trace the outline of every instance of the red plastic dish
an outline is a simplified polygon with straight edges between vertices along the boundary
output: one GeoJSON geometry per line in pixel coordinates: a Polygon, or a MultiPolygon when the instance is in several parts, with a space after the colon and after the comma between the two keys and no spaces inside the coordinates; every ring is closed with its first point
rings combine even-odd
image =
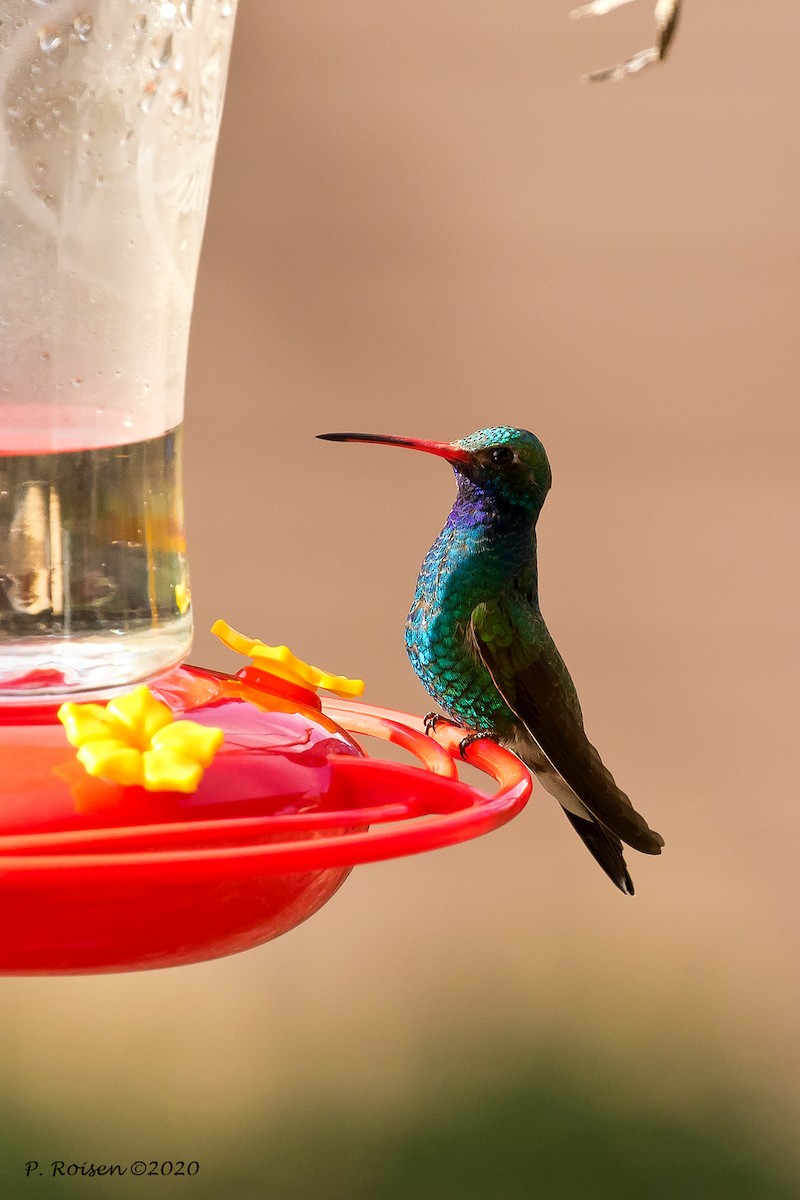
{"type": "Polygon", "coordinates": [[[280,687],[246,669],[235,678],[181,666],[150,686],[178,714],[225,729],[223,746],[194,794],[150,793],[89,778],[78,764],[52,709],[27,710],[36,723],[0,723],[0,748],[5,769],[0,796],[0,974],[109,972],[179,965],[242,951],[284,933],[314,913],[333,895],[354,865],[441,847],[483,834],[510,820],[525,805],[531,790],[530,776],[516,758],[493,743],[479,740],[468,751],[469,760],[499,782],[497,794],[488,795],[458,780],[455,761],[463,732],[445,725],[430,739],[418,719],[344,700],[320,704],[314,693],[280,687]],[[367,757],[353,735],[383,738],[409,749],[421,766],[400,765],[367,757]]]}

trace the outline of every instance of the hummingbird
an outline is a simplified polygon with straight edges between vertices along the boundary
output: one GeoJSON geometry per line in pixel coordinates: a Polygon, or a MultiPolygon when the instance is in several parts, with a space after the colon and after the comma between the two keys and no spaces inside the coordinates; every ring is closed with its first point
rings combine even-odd
{"type": "MultiPolygon", "coordinates": [[[[334,433],[317,435],[325,441],[372,443],[406,448],[442,457],[454,470],[458,493],[443,528],[422,563],[405,629],[405,645],[413,668],[429,695],[449,719],[469,731],[461,743],[461,754],[475,737],[491,737],[517,754],[556,800],[596,861],[624,894],[635,894],[623,854],[622,843],[648,854],[659,854],[664,843],[621,791],[586,735],[576,688],[539,610],[536,523],[551,484],[551,469],[544,447],[534,434],[519,428],[500,426],[480,430],[452,443],[380,434],[334,433]]],[[[428,714],[426,730],[435,724],[436,714],[428,714]]]]}

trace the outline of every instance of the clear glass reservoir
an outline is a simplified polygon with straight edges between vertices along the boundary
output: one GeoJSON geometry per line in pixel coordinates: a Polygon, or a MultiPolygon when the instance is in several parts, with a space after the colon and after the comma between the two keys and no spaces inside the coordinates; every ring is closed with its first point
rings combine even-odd
{"type": "Polygon", "coordinates": [[[232,0],[4,0],[0,11],[0,701],[41,693],[120,687],[178,662],[188,649],[192,628],[183,536],[180,449],[189,326],[236,8],[232,0]]]}

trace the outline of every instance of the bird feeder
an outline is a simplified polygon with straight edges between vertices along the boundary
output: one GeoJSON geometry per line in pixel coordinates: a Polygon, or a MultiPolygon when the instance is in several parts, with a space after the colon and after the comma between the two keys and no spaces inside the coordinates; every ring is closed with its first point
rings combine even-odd
{"type": "Polygon", "coordinates": [[[430,738],[419,719],[358,703],[361,684],[308,666],[286,649],[244,637],[220,621],[214,629],[238,659],[230,675],[186,665],[193,624],[182,513],[181,440],[188,331],[236,8],[233,0],[84,0],[80,6],[56,0],[6,0],[0,34],[0,763],[0,973],[21,974],[117,971],[188,963],[249,948],[289,930],[327,902],[355,864],[441,847],[487,832],[513,817],[527,802],[531,780],[517,759],[489,741],[471,745],[468,757],[498,783],[487,793],[459,781],[456,764],[462,731],[444,725],[430,738]],[[407,749],[416,766],[367,756],[363,738],[386,739],[407,749]]]}

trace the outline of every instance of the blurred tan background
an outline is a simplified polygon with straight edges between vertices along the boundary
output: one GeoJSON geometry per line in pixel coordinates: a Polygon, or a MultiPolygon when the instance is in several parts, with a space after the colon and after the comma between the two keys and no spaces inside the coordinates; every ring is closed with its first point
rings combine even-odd
{"type": "MultiPolygon", "coordinates": [[[[606,1111],[659,1113],[668,1124],[735,1108],[764,1159],[791,1173],[800,1070],[796,757],[800,572],[797,553],[800,230],[798,4],[688,3],[669,62],[621,85],[581,86],[580,74],[625,56],[650,41],[653,11],[646,0],[597,21],[570,22],[570,3],[343,0],[242,0],[194,320],[188,396],[186,490],[198,662],[233,670],[232,659],[206,631],[216,616],[332,670],[366,678],[368,701],[423,712],[428,704],[405,659],[401,632],[417,569],[453,498],[452,476],[443,464],[379,448],[316,443],[314,433],[342,428],[452,438],[489,424],[513,423],[535,430],[549,450],[555,481],[540,524],[541,604],[582,696],[588,731],[622,784],[668,844],[661,860],[628,855],[638,895],[627,901],[612,888],[540,789],[518,821],[481,841],[433,855],[358,869],[326,909],[290,936],[236,959],[136,977],[1,981],[0,1066],[17,1112],[60,1129],[60,1155],[207,1159],[205,1185],[243,1131],[260,1147],[291,1114],[353,1111],[355,1129],[393,1128],[419,1106],[459,1108],[494,1090],[524,1062],[553,1061],[606,1111]]],[[[298,1177],[223,1176],[215,1195],[279,1197],[304,1194],[298,1177]]],[[[651,1179],[637,1196],[706,1195],[701,1187],[658,1190],[651,1179]]],[[[20,1142],[21,1161],[50,1150],[20,1142]]],[[[535,1156],[536,1128],[517,1135],[535,1156]]],[[[308,1196],[340,1194],[309,1180],[308,1196]]],[[[418,1195],[467,1195],[434,1186],[418,1195]]]]}

